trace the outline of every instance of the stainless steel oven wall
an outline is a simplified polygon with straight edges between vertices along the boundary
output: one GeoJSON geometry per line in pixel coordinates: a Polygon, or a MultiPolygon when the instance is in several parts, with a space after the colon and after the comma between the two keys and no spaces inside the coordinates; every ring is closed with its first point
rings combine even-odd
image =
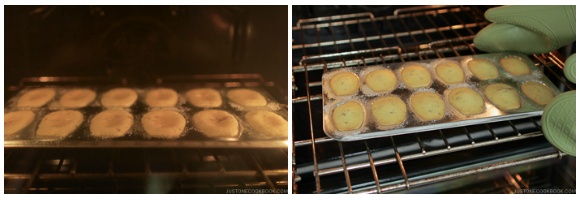
{"type": "Polygon", "coordinates": [[[128,81],[150,83],[160,76],[191,74],[231,73],[259,73],[282,88],[287,89],[286,73],[281,71],[287,67],[287,6],[5,6],[5,44],[6,54],[5,71],[6,85],[15,85],[22,77],[31,76],[103,76],[128,78],[128,81]]]}

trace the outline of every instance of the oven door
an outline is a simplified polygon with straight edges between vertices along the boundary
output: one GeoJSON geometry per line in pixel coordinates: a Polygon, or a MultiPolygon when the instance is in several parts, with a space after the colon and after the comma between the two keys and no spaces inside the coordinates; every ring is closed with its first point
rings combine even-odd
{"type": "MultiPolygon", "coordinates": [[[[342,68],[474,55],[483,53],[473,47],[474,34],[490,24],[482,15],[491,6],[293,6],[292,48],[293,94],[293,192],[298,193],[575,193],[575,157],[569,156],[557,150],[544,138],[539,117],[535,117],[466,126],[349,142],[338,142],[326,136],[323,130],[322,74],[328,70],[342,68]]],[[[575,84],[568,81],[563,77],[562,68],[564,58],[574,52],[573,48],[566,47],[559,51],[529,56],[536,65],[562,91],[575,90],[575,84]]]]}

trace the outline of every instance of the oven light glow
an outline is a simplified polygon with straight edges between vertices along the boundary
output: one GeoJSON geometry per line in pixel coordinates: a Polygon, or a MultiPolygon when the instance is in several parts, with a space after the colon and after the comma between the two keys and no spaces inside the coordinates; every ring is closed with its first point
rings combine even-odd
{"type": "Polygon", "coordinates": [[[522,177],[518,174],[516,174],[515,177],[520,183],[522,181],[522,177]]]}
{"type": "Polygon", "coordinates": [[[41,82],[47,82],[51,80],[51,77],[39,77],[38,81],[39,80],[41,82]]]}
{"type": "Polygon", "coordinates": [[[213,21],[215,26],[220,29],[224,30],[228,30],[231,26],[231,24],[224,19],[219,15],[215,14],[213,14],[212,16],[211,14],[212,21],[213,21]]]}
{"type": "Polygon", "coordinates": [[[58,165],[60,161],[59,159],[54,159],[47,162],[50,163],[52,165],[58,165]]]}
{"type": "MultiPolygon", "coordinates": [[[[51,159],[53,160],[48,160],[47,163],[49,163],[51,165],[59,165],[61,162],[61,160],[59,159],[51,159]]],[[[67,159],[63,159],[62,161],[62,165],[61,163],[62,166],[69,165],[71,164],[71,160],[67,159]]]]}
{"type": "Polygon", "coordinates": [[[215,157],[210,155],[211,156],[204,156],[203,159],[204,162],[215,162],[216,160],[216,158],[215,157]]]}
{"type": "Polygon", "coordinates": [[[430,45],[428,44],[423,44],[419,45],[419,48],[422,49],[429,49],[430,47],[430,45]]]}
{"type": "Polygon", "coordinates": [[[455,30],[464,28],[464,25],[455,25],[451,26],[451,28],[455,30]]]}
{"type": "Polygon", "coordinates": [[[241,86],[241,83],[239,82],[227,82],[223,85],[225,85],[225,87],[237,87],[241,86]]]}

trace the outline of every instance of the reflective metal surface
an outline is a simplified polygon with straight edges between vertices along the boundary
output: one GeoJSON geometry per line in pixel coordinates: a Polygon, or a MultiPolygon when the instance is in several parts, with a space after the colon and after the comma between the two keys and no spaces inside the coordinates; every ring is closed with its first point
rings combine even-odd
{"type": "Polygon", "coordinates": [[[528,81],[538,81],[545,84],[551,89],[555,97],[558,93],[558,88],[535,67],[529,59],[520,54],[508,53],[500,54],[481,54],[474,56],[451,57],[443,59],[424,60],[412,63],[424,66],[430,73],[432,80],[430,86],[420,89],[410,89],[405,87],[401,80],[400,70],[410,63],[395,63],[376,66],[353,67],[342,69],[329,70],[322,75],[323,109],[323,122],[324,132],[331,138],[342,141],[351,141],[435,130],[479,124],[541,116],[544,106],[538,105],[525,96],[521,89],[521,83],[528,81]],[[372,101],[376,98],[389,95],[393,95],[403,100],[407,105],[406,119],[402,124],[395,127],[382,128],[375,122],[371,112],[372,101]],[[419,91],[429,91],[437,93],[443,100],[445,104],[445,114],[442,119],[424,122],[416,117],[409,103],[410,96],[419,91]],[[361,127],[352,131],[339,131],[334,127],[331,115],[335,107],[347,101],[354,101],[361,102],[365,111],[365,119],[361,127]],[[449,89],[459,87],[467,87],[473,89],[483,98],[485,108],[482,113],[473,115],[464,115],[452,107],[448,100],[449,89]],[[519,101],[521,104],[520,108],[505,111],[498,108],[483,93],[485,86],[495,83],[501,83],[509,85],[517,91],[520,97],[519,101]],[[396,87],[392,92],[377,94],[365,92],[365,84],[364,77],[367,70],[382,67],[379,69],[389,69],[395,73],[398,80],[396,87]],[[354,72],[361,80],[356,94],[347,96],[338,96],[333,94],[329,82],[333,75],[342,72],[354,72]],[[466,63],[474,58],[487,59],[494,63],[499,72],[499,76],[492,80],[482,81],[472,76],[466,63]],[[454,62],[460,66],[466,75],[464,83],[448,85],[439,79],[435,71],[435,66],[443,62],[454,62]],[[514,77],[500,67],[498,60],[507,57],[513,57],[522,58],[529,66],[531,70],[530,75],[514,77]]]}

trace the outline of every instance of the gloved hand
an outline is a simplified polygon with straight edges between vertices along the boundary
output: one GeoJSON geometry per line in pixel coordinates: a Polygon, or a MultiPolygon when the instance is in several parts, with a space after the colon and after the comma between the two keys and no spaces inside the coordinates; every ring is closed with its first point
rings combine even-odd
{"type": "MultiPolygon", "coordinates": [[[[490,9],[485,13],[485,18],[494,23],[483,29],[475,36],[474,41],[475,47],[483,51],[490,52],[505,52],[510,51],[528,54],[545,53],[556,50],[575,41],[576,34],[575,33],[575,6],[503,6],[490,9]]],[[[542,128],[545,136],[550,143],[560,150],[571,155],[575,156],[575,139],[576,135],[575,118],[575,91],[570,91],[559,95],[550,103],[545,107],[542,119],[542,128]]],[[[575,83],[575,53],[566,60],[564,68],[564,73],[567,79],[575,83]]]]}
{"type": "Polygon", "coordinates": [[[545,53],[552,51],[569,44],[575,40],[575,6],[504,6],[490,9],[485,13],[485,17],[493,23],[483,29],[475,36],[474,41],[475,47],[486,52],[497,52],[514,51],[528,54],[545,53]]]}
{"type": "MultiPolygon", "coordinates": [[[[474,42],[475,47],[483,51],[490,52],[505,52],[510,51],[528,54],[545,53],[556,50],[574,41],[576,36],[575,31],[575,5],[548,6],[526,5],[515,5],[513,6],[503,6],[490,9],[486,11],[485,16],[489,21],[493,22],[475,35],[474,42]]],[[[575,83],[575,53],[567,59],[564,71],[567,79],[575,83]]]]}

